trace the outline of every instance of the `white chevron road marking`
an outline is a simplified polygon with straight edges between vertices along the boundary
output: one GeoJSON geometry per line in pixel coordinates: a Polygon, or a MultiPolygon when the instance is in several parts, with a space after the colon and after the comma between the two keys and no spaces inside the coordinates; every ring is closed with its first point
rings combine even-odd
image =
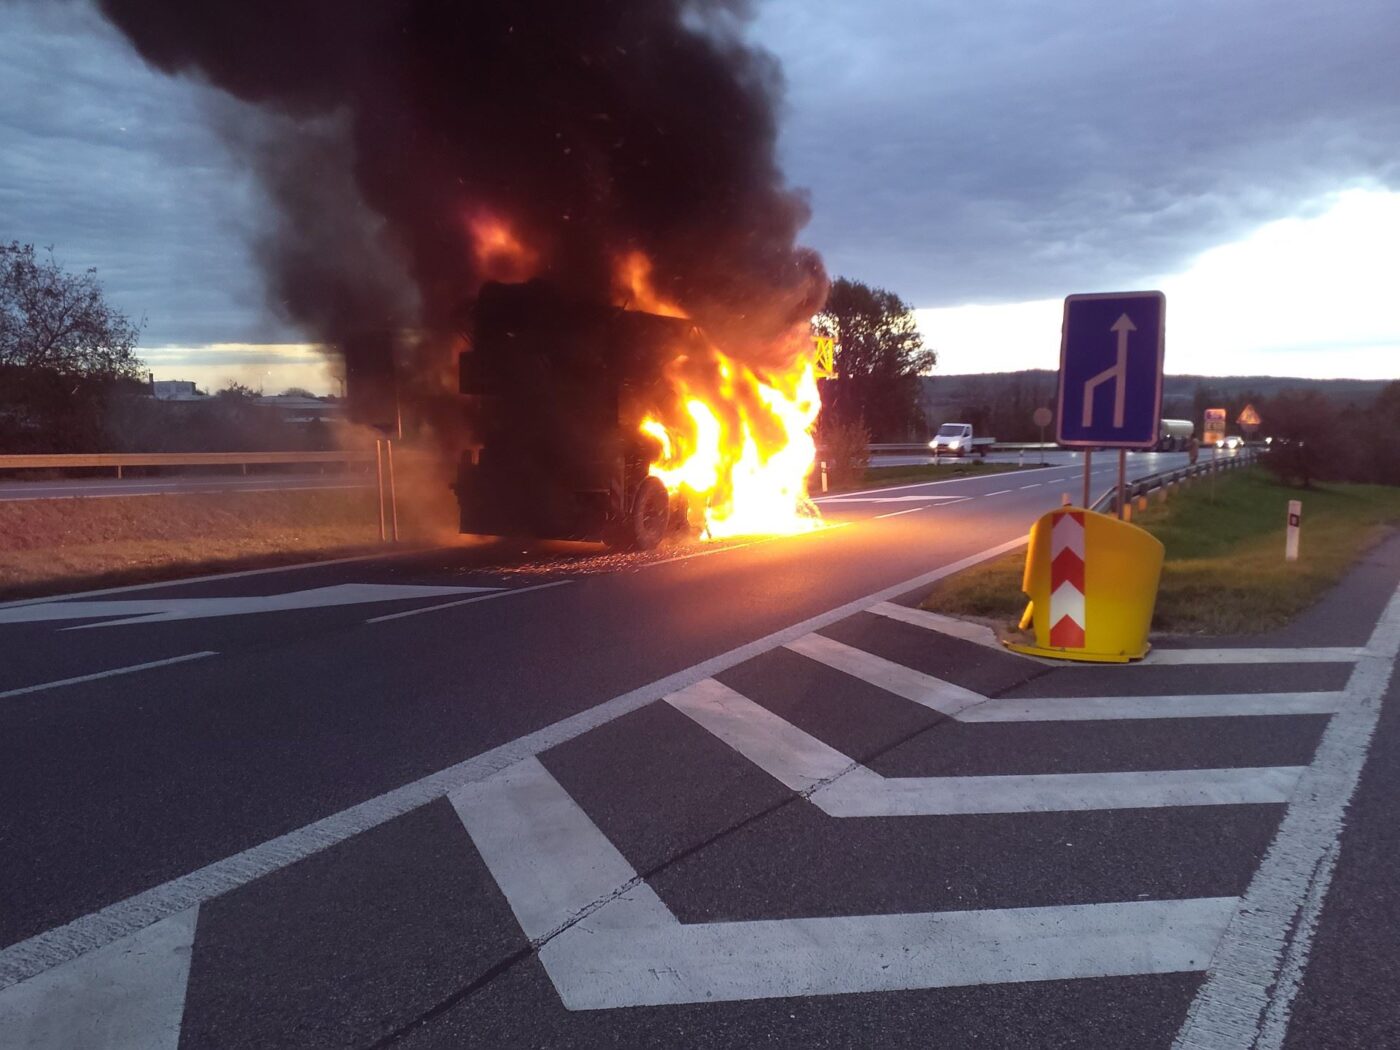
{"type": "Polygon", "coordinates": [[[179,1040],[198,908],[189,908],[67,963],[0,991],[0,1045],[10,1050],[176,1050],[179,1040]]]}
{"type": "Polygon", "coordinates": [[[1286,802],[1304,767],[1292,766],[1090,773],[888,778],[847,757],[731,688],[710,678],[668,696],[665,700],[793,791],[808,792],[808,799],[831,817],[879,817],[1070,811],[1242,804],[1274,804],[1286,802]]]}
{"type": "Polygon", "coordinates": [[[1048,907],[682,924],[536,758],[453,793],[450,800],[530,940],[567,1009],[582,1010],[1196,971],[1206,968],[1212,949],[1239,902],[1233,897],[1101,903],[1048,907]]]}
{"type": "MultiPolygon", "coordinates": [[[[1367,654],[1366,647],[1333,647],[1172,649],[1154,648],[1138,665],[1284,664],[1297,663],[1354,663],[1367,654]]],[[[889,602],[881,602],[870,607],[867,612],[990,648],[1019,660],[1036,659],[1011,652],[1004,647],[990,628],[963,620],[889,602]]],[[[1102,669],[1102,665],[1037,660],[1067,670],[1078,668],[1102,669]]]]}

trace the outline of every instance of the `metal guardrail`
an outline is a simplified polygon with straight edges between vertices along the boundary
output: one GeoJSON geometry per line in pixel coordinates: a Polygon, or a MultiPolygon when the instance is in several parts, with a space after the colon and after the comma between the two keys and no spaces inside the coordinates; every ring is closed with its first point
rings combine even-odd
{"type": "Polygon", "coordinates": [[[372,450],[360,451],[159,453],[65,454],[42,454],[0,455],[0,470],[63,469],[114,469],[119,479],[125,467],[188,466],[241,466],[246,475],[248,465],[279,465],[345,463],[371,463],[376,457],[372,450]]]}
{"type": "MultiPolygon", "coordinates": [[[[877,443],[866,446],[869,454],[893,454],[905,452],[917,452],[930,453],[930,445],[926,442],[916,442],[912,443],[877,443]]],[[[1052,442],[995,442],[989,447],[991,451],[1016,451],[1021,450],[1032,451],[1053,450],[1061,447],[1052,442]]]]}
{"type": "MultiPolygon", "coordinates": [[[[1169,485],[1196,478],[1234,471],[1255,464],[1258,460],[1257,450],[1245,448],[1238,455],[1223,459],[1213,457],[1200,460],[1195,464],[1147,475],[1125,483],[1124,498],[1128,504],[1139,498],[1169,485]]],[[[1091,510],[1107,513],[1118,513],[1116,482],[1091,505],[1091,510]]]]}

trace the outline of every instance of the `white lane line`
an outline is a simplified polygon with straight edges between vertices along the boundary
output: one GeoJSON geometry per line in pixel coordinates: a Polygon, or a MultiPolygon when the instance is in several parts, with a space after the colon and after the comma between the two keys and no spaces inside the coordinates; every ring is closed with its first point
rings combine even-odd
{"type": "Polygon", "coordinates": [[[578,1010],[744,1000],[1201,970],[1238,900],[1227,898],[1121,902],[1050,907],[681,924],[537,759],[531,759],[450,797],[567,1009],[578,1010]]]}
{"type": "MultiPolygon", "coordinates": [[[[1355,662],[1365,655],[1366,647],[1324,647],[1276,648],[1174,649],[1153,648],[1139,664],[1174,666],[1225,664],[1271,664],[1355,662]]],[[[1014,657],[1023,658],[1003,648],[990,628],[923,610],[885,602],[869,607],[868,612],[985,646],[1014,657]]],[[[1091,665],[1054,660],[1052,666],[1083,669],[1091,665]]]]}
{"type": "Polygon", "coordinates": [[[1041,487],[1042,483],[1038,483],[1031,484],[1029,485],[1021,486],[1020,490],[1023,491],[1037,487],[1041,487]]]}
{"type": "Polygon", "coordinates": [[[983,625],[893,603],[883,602],[870,607],[867,612],[936,631],[943,634],[988,647],[1001,652],[1007,652],[998,640],[993,630],[983,625]]]}
{"type": "Polygon", "coordinates": [[[0,693],[0,699],[9,698],[96,680],[172,665],[216,655],[216,651],[203,651],[114,669],[9,690],[0,693]]]}
{"type": "Polygon", "coordinates": [[[983,494],[985,497],[998,496],[1004,494],[1008,494],[1014,490],[1009,489],[1005,489],[983,494]]]}
{"type": "Polygon", "coordinates": [[[898,496],[841,496],[828,498],[824,502],[834,504],[859,503],[926,503],[931,504],[960,501],[969,497],[917,494],[898,496]]]}
{"type": "Polygon", "coordinates": [[[934,505],[927,505],[873,516],[872,520],[877,520],[910,514],[922,511],[928,509],[934,505]]]}
{"type": "Polygon", "coordinates": [[[959,721],[974,723],[1236,717],[1335,714],[1347,701],[1345,692],[1315,692],[1218,695],[1114,696],[1075,698],[991,699],[957,714],[959,721]]]}
{"type": "Polygon", "coordinates": [[[640,708],[657,699],[886,600],[925,586],[1027,543],[1025,535],[880,590],[679,671],[432,774],[156,886],[0,950],[0,989],[98,948],[161,919],[211,899],[382,824],[456,790],[640,708]]]}
{"type": "Polygon", "coordinates": [[[76,1048],[102,1048],[106,1050],[176,1050],[179,1043],[198,908],[193,908],[162,920],[70,962],[0,991],[0,1030],[6,1050],[72,1050],[76,1048]]]}
{"type": "MultiPolygon", "coordinates": [[[[813,499],[813,502],[818,504],[847,497],[902,490],[903,489],[929,487],[938,485],[957,484],[987,480],[997,475],[990,475],[952,478],[935,481],[915,482],[904,484],[843,493],[838,493],[813,499]]],[[[1065,468],[1059,467],[1038,467],[1014,471],[1022,475],[1065,468]]]]}
{"type": "Polygon", "coordinates": [[[524,587],[495,591],[460,600],[383,615],[367,619],[364,623],[371,624],[385,622],[423,614],[437,612],[479,602],[509,597],[564,585],[574,582],[571,578],[524,587]]]}
{"type": "Polygon", "coordinates": [[[1282,1045],[1293,1000],[1300,986],[1320,912],[1329,887],[1345,815],[1366,760],[1400,646],[1400,594],[1394,593],[1346,687],[1351,701],[1332,718],[1316,750],[1313,763],[1302,776],[1276,836],[1215,951],[1212,963],[1173,1045],[1176,1050],[1275,1050],[1282,1045]]]}
{"type": "Polygon", "coordinates": [[[1078,811],[1189,806],[1285,803],[1303,769],[1297,766],[1048,774],[887,778],[844,755],[719,681],[698,683],[665,699],[784,785],[805,795],[824,812],[832,817],[885,817],[1078,811]]]}
{"type": "Polygon", "coordinates": [[[946,715],[954,715],[964,708],[983,702],[987,698],[975,692],[909,668],[819,634],[814,633],[788,642],[786,648],[899,696],[946,715]]]}

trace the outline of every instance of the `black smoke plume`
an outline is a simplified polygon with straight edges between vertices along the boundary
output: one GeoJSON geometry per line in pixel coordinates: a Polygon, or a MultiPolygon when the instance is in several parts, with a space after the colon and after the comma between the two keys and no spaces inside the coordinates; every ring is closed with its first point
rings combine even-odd
{"type": "Polygon", "coordinates": [[[787,187],[775,160],[775,105],[781,81],[774,59],[741,39],[749,5],[741,0],[209,0],[98,0],[100,7],[150,64],[168,73],[198,77],[255,108],[261,119],[227,135],[258,174],[278,213],[258,251],[273,305],[312,336],[336,347],[366,346],[366,332],[413,333],[408,382],[424,390],[450,387],[450,351],[464,306],[485,278],[471,231],[474,216],[502,216],[539,257],[538,273],[573,296],[608,301],[615,259],[639,249],[653,260],[652,282],[660,296],[682,305],[723,348],[760,369],[773,365],[773,339],[820,308],[827,283],[818,257],[794,243],[809,214],[803,197],[787,187]]]}

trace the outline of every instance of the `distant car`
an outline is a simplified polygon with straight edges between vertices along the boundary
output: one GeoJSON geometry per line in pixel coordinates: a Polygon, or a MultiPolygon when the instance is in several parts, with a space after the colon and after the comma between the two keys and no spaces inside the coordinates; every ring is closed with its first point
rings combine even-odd
{"type": "Polygon", "coordinates": [[[1243,439],[1238,435],[1229,435],[1216,442],[1216,447],[1221,449],[1234,450],[1240,448],[1243,443],[1243,439]]]}
{"type": "Polygon", "coordinates": [[[996,439],[989,437],[978,437],[974,435],[973,425],[966,423],[943,423],[929,444],[936,457],[941,451],[959,457],[974,454],[985,456],[996,439]]]}

